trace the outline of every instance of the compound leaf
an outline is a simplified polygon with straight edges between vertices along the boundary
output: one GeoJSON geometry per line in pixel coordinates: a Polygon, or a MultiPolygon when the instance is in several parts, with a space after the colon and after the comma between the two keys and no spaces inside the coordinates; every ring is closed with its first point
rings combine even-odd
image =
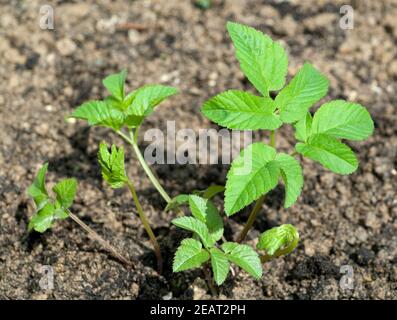
{"type": "Polygon", "coordinates": [[[286,209],[289,207],[294,203],[295,203],[300,194],[302,190],[303,184],[303,178],[302,169],[300,163],[296,159],[289,155],[282,153],[278,153],[275,159],[280,169],[280,173],[285,185],[285,192],[286,192],[284,205],[286,209]]]}
{"type": "Polygon", "coordinates": [[[234,160],[227,175],[227,179],[225,195],[225,213],[229,216],[237,212],[274,188],[278,184],[279,168],[275,160],[276,154],[275,149],[262,143],[255,143],[250,145],[240,153],[239,157],[234,160]]]}
{"type": "Polygon", "coordinates": [[[212,269],[213,271],[214,279],[217,285],[221,285],[226,279],[230,269],[230,264],[228,260],[226,255],[220,250],[216,248],[211,248],[210,250],[211,262],[212,269]]]}
{"type": "Polygon", "coordinates": [[[240,267],[254,277],[254,278],[259,279],[262,275],[262,267],[260,259],[256,251],[250,246],[241,244],[237,244],[233,249],[233,250],[226,254],[227,259],[240,267]]]}
{"type": "Polygon", "coordinates": [[[283,88],[277,96],[275,100],[277,106],[280,110],[280,117],[283,122],[290,123],[297,121],[303,118],[309,109],[311,107],[323,97],[325,96],[328,90],[329,82],[327,78],[318,71],[309,63],[305,63],[287,86],[283,88]]]}
{"type": "Polygon", "coordinates": [[[281,255],[286,254],[292,251],[296,246],[299,240],[299,236],[298,232],[294,226],[290,224],[285,224],[278,227],[275,227],[262,233],[257,244],[257,248],[261,250],[266,250],[268,255],[272,256],[278,253],[277,255],[281,255]]]}
{"type": "Polygon", "coordinates": [[[266,97],[269,95],[269,91],[281,89],[284,85],[288,66],[288,59],[284,48],[279,44],[273,41],[270,37],[255,29],[238,23],[228,22],[227,28],[236,50],[236,56],[240,63],[241,69],[249,80],[262,95],[266,97]]]}
{"type": "Polygon", "coordinates": [[[53,188],[54,193],[56,194],[56,198],[62,207],[66,209],[70,207],[73,203],[76,194],[77,188],[77,180],[74,178],[68,178],[70,179],[66,179],[62,180],[56,184],[53,188]]]}
{"type": "Polygon", "coordinates": [[[298,143],[295,147],[296,151],[304,156],[320,163],[326,168],[336,173],[343,174],[349,174],[355,171],[358,166],[358,161],[353,151],[349,147],[333,137],[323,134],[315,134],[310,136],[306,143],[298,143]]]}
{"type": "Polygon", "coordinates": [[[178,227],[192,232],[198,235],[206,248],[209,248],[213,246],[215,242],[213,239],[207,226],[205,223],[193,217],[181,217],[172,220],[172,223],[178,227]]]}
{"type": "Polygon", "coordinates": [[[205,102],[202,108],[202,113],[208,118],[214,122],[229,129],[250,130],[263,129],[274,130],[280,127],[282,123],[278,116],[273,113],[276,108],[274,101],[270,98],[259,97],[246,92],[235,90],[229,90],[218,95],[205,102]]]}
{"type": "Polygon", "coordinates": [[[340,100],[335,100],[324,104],[318,109],[313,118],[312,130],[312,134],[326,134],[335,138],[348,139],[358,141],[366,139],[373,133],[374,125],[369,112],[364,107],[359,104],[340,100]]]}
{"type": "Polygon", "coordinates": [[[178,248],[174,257],[173,266],[173,272],[178,272],[199,267],[203,263],[207,261],[210,257],[208,251],[202,248],[202,244],[197,240],[192,238],[188,238],[183,240],[178,248]]]}
{"type": "Polygon", "coordinates": [[[103,79],[103,84],[113,97],[119,101],[122,101],[124,98],[124,87],[126,76],[126,71],[125,69],[120,72],[121,73],[112,74],[103,79]]]}
{"type": "Polygon", "coordinates": [[[103,179],[110,184],[111,188],[119,188],[123,186],[128,180],[125,172],[124,161],[124,151],[123,147],[118,148],[114,145],[112,145],[110,153],[107,146],[105,142],[101,142],[100,147],[98,153],[98,161],[101,167],[102,175],[103,179]]]}

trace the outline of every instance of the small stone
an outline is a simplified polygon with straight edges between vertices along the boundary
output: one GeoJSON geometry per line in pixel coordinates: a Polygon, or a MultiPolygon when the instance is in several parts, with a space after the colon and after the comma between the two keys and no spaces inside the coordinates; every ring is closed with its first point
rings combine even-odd
{"type": "Polygon", "coordinates": [[[392,61],[389,65],[387,69],[389,75],[393,77],[397,77],[397,60],[393,60],[395,61],[392,61]]]}
{"type": "Polygon", "coordinates": [[[53,106],[51,105],[47,105],[46,104],[45,109],[47,112],[52,112],[53,110],[53,106]]]}
{"type": "Polygon", "coordinates": [[[60,55],[64,56],[68,56],[74,53],[77,47],[75,43],[69,38],[64,38],[56,42],[56,47],[60,54],[60,55]]]}

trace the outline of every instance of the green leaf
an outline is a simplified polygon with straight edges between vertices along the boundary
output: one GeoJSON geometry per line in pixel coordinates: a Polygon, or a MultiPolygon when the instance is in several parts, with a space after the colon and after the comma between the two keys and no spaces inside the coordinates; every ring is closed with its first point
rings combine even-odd
{"type": "Polygon", "coordinates": [[[192,238],[184,239],[181,244],[178,248],[175,255],[173,263],[173,272],[178,272],[199,267],[203,263],[207,261],[210,257],[208,251],[202,249],[202,245],[199,241],[192,238]]]}
{"type": "Polygon", "coordinates": [[[310,107],[311,107],[322,98],[325,96],[328,90],[329,82],[327,78],[318,71],[309,63],[305,63],[288,85],[280,91],[275,100],[277,106],[280,110],[280,117],[283,122],[290,123],[300,120],[306,115],[310,107]]]}
{"type": "Polygon", "coordinates": [[[33,183],[30,185],[27,191],[28,195],[33,198],[37,208],[40,208],[47,202],[48,198],[48,194],[45,185],[45,179],[46,173],[48,169],[48,163],[45,163],[39,170],[35,178],[33,183]]]}
{"type": "Polygon", "coordinates": [[[189,198],[189,206],[193,216],[197,218],[199,220],[205,223],[206,223],[207,200],[195,195],[190,195],[189,198]]]}
{"type": "Polygon", "coordinates": [[[311,113],[308,112],[306,116],[301,119],[294,124],[295,130],[296,128],[295,134],[295,138],[300,141],[305,142],[308,138],[311,132],[311,128],[313,119],[311,113]]]}
{"type": "Polygon", "coordinates": [[[239,244],[234,242],[226,242],[221,245],[221,246],[223,250],[225,253],[229,253],[233,251],[239,244]]]}
{"type": "Polygon", "coordinates": [[[123,187],[128,180],[125,172],[124,161],[124,151],[123,147],[118,148],[114,145],[112,145],[110,153],[106,143],[101,142],[100,147],[98,153],[98,161],[101,167],[102,172],[102,176],[105,181],[109,183],[112,188],[119,188],[123,187]]]}
{"type": "Polygon", "coordinates": [[[54,204],[50,203],[46,203],[43,207],[43,208],[37,211],[31,218],[29,222],[28,229],[30,231],[33,229],[38,232],[42,233],[51,227],[54,220],[55,207],[54,204]]]}
{"type": "Polygon", "coordinates": [[[203,192],[202,197],[206,199],[211,199],[216,195],[225,191],[225,187],[220,185],[212,185],[209,187],[203,192]]]}
{"type": "Polygon", "coordinates": [[[62,180],[56,184],[53,188],[53,190],[56,195],[56,197],[62,207],[66,209],[70,207],[73,203],[76,194],[77,188],[77,180],[74,178],[69,178],[71,179],[66,179],[62,180]]]}
{"type": "Polygon", "coordinates": [[[185,194],[181,194],[171,199],[171,202],[168,203],[165,209],[165,211],[172,210],[176,208],[177,208],[183,204],[188,202],[189,200],[189,195],[185,194]]]}
{"type": "Polygon", "coordinates": [[[103,101],[90,101],[83,104],[73,111],[70,117],[86,120],[89,125],[96,125],[109,127],[118,130],[123,126],[124,122],[124,116],[123,112],[118,109],[111,104],[103,101]]]}
{"type": "Polygon", "coordinates": [[[288,59],[284,49],[281,45],[275,42],[268,36],[250,27],[236,23],[228,22],[227,28],[236,49],[236,56],[240,63],[241,69],[249,80],[262,95],[266,97],[269,95],[269,91],[281,89],[284,85],[288,66],[288,59]]]}
{"type": "Polygon", "coordinates": [[[259,97],[246,92],[235,90],[229,90],[218,95],[205,102],[201,111],[205,116],[214,122],[229,129],[252,130],[261,129],[274,130],[280,127],[282,123],[278,115],[273,114],[276,108],[274,101],[270,98],[259,97]]]}
{"type": "Polygon", "coordinates": [[[132,103],[128,107],[127,114],[133,116],[140,116],[145,117],[152,113],[154,108],[163,101],[167,98],[178,93],[177,89],[169,86],[157,85],[147,85],[138,89],[133,92],[133,96],[132,103]]]}
{"type": "Polygon", "coordinates": [[[268,255],[272,256],[277,253],[277,256],[287,254],[293,250],[297,245],[299,240],[299,236],[298,232],[295,227],[290,224],[285,224],[278,227],[275,227],[261,234],[259,241],[256,247],[261,250],[266,250],[268,255]]]}
{"type": "Polygon", "coordinates": [[[326,168],[336,173],[345,174],[349,174],[355,171],[358,166],[358,161],[354,153],[349,147],[333,137],[322,134],[316,134],[309,137],[308,141],[305,143],[298,143],[295,147],[296,151],[304,156],[321,163],[326,168]]]}
{"type": "Polygon", "coordinates": [[[294,203],[295,203],[300,194],[302,190],[303,184],[303,178],[302,169],[300,163],[296,159],[289,155],[283,153],[279,153],[276,157],[276,161],[280,169],[280,173],[285,185],[285,191],[286,193],[284,205],[286,209],[289,207],[294,203]]]}
{"type": "Polygon", "coordinates": [[[211,250],[210,248],[211,264],[213,272],[214,278],[214,279],[217,285],[221,285],[226,279],[230,269],[230,264],[228,260],[226,255],[223,252],[216,248],[212,248],[211,250]]]}
{"type": "Polygon", "coordinates": [[[224,230],[223,221],[222,217],[220,215],[218,210],[215,206],[211,201],[207,201],[206,218],[206,224],[209,230],[210,234],[214,241],[218,241],[222,238],[224,230]]]}
{"type": "Polygon", "coordinates": [[[349,102],[341,100],[335,100],[324,104],[318,109],[313,118],[312,130],[312,134],[326,134],[335,138],[348,139],[358,141],[366,139],[373,133],[374,125],[369,112],[364,107],[359,104],[349,102]]]}
{"type": "Polygon", "coordinates": [[[125,69],[120,72],[121,73],[112,74],[103,79],[103,84],[113,97],[120,101],[124,100],[124,87],[126,76],[126,71],[125,69]]]}
{"type": "Polygon", "coordinates": [[[225,213],[229,216],[237,212],[274,188],[278,184],[279,170],[276,160],[275,162],[276,153],[275,149],[262,143],[255,143],[250,145],[245,149],[241,153],[232,163],[231,167],[227,175],[227,179],[225,195],[225,213]]]}
{"type": "Polygon", "coordinates": [[[172,220],[172,223],[178,227],[192,232],[198,235],[206,248],[209,248],[213,246],[215,242],[210,234],[209,230],[205,223],[193,217],[181,217],[172,220]]]}
{"type": "Polygon", "coordinates": [[[257,253],[253,248],[247,245],[237,244],[232,251],[226,254],[228,260],[236,264],[255,278],[258,279],[262,276],[262,267],[260,259],[257,253]]]}

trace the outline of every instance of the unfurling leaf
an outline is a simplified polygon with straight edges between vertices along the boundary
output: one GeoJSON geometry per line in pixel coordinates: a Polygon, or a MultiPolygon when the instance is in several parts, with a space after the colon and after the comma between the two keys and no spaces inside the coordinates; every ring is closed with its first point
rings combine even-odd
{"type": "Polygon", "coordinates": [[[256,247],[261,250],[266,250],[269,256],[278,256],[285,255],[291,252],[297,245],[299,240],[299,236],[298,232],[295,227],[290,224],[285,224],[278,227],[275,227],[261,234],[259,241],[256,247]]]}
{"type": "Polygon", "coordinates": [[[192,238],[188,238],[183,240],[178,248],[174,257],[173,266],[173,272],[178,272],[199,267],[200,265],[208,260],[210,256],[207,250],[203,249],[201,243],[197,240],[192,238]]]}
{"type": "Polygon", "coordinates": [[[255,29],[238,23],[228,22],[227,27],[236,51],[236,56],[240,63],[241,69],[249,80],[262,95],[266,97],[269,95],[269,91],[279,90],[284,86],[288,65],[288,59],[284,48],[278,43],[273,41],[270,37],[255,29]]]}
{"type": "Polygon", "coordinates": [[[240,156],[233,161],[227,177],[225,196],[225,213],[229,216],[237,212],[274,188],[278,184],[279,170],[279,166],[275,160],[276,154],[275,149],[262,143],[255,143],[250,145],[241,152],[240,156]]]}
{"type": "Polygon", "coordinates": [[[40,208],[47,202],[48,198],[48,194],[45,185],[45,179],[46,173],[48,169],[48,163],[45,163],[40,169],[35,178],[33,183],[29,187],[27,191],[29,196],[32,197],[35,203],[37,208],[40,208]]]}
{"type": "Polygon", "coordinates": [[[77,181],[74,177],[69,179],[65,179],[61,181],[54,186],[53,190],[56,195],[56,197],[60,204],[63,208],[69,208],[72,204],[74,200],[76,194],[77,188],[77,181]]]}
{"type": "Polygon", "coordinates": [[[106,143],[101,142],[100,147],[98,153],[98,161],[101,167],[102,175],[103,179],[110,184],[111,188],[119,188],[123,187],[128,180],[125,172],[124,161],[124,151],[123,147],[118,148],[114,145],[112,145],[110,153],[106,143]]]}

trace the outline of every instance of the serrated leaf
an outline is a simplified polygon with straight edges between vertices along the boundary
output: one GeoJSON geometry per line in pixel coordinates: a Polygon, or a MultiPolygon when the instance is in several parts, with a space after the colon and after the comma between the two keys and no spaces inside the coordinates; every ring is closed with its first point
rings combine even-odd
{"type": "Polygon", "coordinates": [[[302,169],[300,163],[296,159],[289,155],[282,153],[278,153],[275,159],[280,169],[280,173],[285,185],[285,192],[286,192],[284,204],[285,208],[289,207],[294,203],[295,203],[300,194],[302,190],[303,182],[303,178],[302,169]]]}
{"type": "Polygon", "coordinates": [[[177,218],[172,220],[172,223],[178,227],[192,232],[198,235],[206,248],[209,248],[213,246],[215,242],[210,234],[209,230],[205,223],[193,217],[180,217],[182,218],[177,218]]]}
{"type": "Polygon", "coordinates": [[[278,115],[274,114],[276,107],[274,101],[270,98],[259,97],[246,92],[235,90],[229,90],[218,95],[205,102],[201,111],[205,116],[214,122],[229,129],[250,130],[263,129],[274,130],[280,127],[282,123],[278,115]]]}
{"type": "Polygon", "coordinates": [[[211,264],[215,281],[218,286],[222,284],[226,279],[230,269],[230,264],[226,256],[223,252],[216,248],[212,248],[211,250],[210,248],[211,264]]]}
{"type": "Polygon", "coordinates": [[[178,248],[174,257],[173,266],[173,272],[178,272],[199,267],[200,265],[208,260],[210,256],[208,252],[202,248],[201,242],[192,238],[188,239],[184,239],[181,244],[178,248]]]}
{"type": "Polygon", "coordinates": [[[304,156],[321,163],[326,168],[336,173],[343,174],[349,174],[355,171],[358,166],[358,161],[353,151],[349,147],[333,137],[322,134],[316,134],[309,137],[308,141],[305,143],[298,143],[295,147],[296,151],[304,156]]]}
{"type": "Polygon", "coordinates": [[[120,101],[124,100],[124,87],[126,76],[126,71],[125,69],[120,72],[121,73],[112,74],[103,79],[103,84],[113,97],[120,101]]]}
{"type": "Polygon", "coordinates": [[[306,115],[310,107],[311,107],[322,98],[325,96],[328,90],[329,82],[327,78],[318,71],[309,63],[305,63],[287,86],[283,88],[277,96],[275,100],[277,106],[280,110],[280,118],[283,122],[290,123],[300,120],[306,115]]]}
{"type": "Polygon", "coordinates": [[[273,256],[277,252],[281,252],[285,248],[291,246],[289,252],[285,252],[281,254],[286,254],[293,250],[296,246],[298,242],[299,238],[298,232],[294,226],[290,224],[285,224],[278,227],[275,227],[262,233],[257,244],[257,248],[261,250],[266,250],[268,255],[273,256]]]}
{"type": "Polygon", "coordinates": [[[230,252],[226,254],[228,260],[234,263],[240,267],[255,278],[258,279],[262,276],[262,267],[260,259],[257,253],[253,248],[247,245],[239,244],[230,252]]]}
{"type": "Polygon", "coordinates": [[[308,138],[310,136],[312,123],[313,119],[311,113],[308,112],[307,115],[300,120],[295,123],[294,126],[296,131],[295,132],[295,138],[300,141],[305,142],[308,138]]]}
{"type": "Polygon", "coordinates": [[[250,145],[240,153],[239,157],[234,160],[227,175],[227,179],[225,195],[225,213],[229,216],[237,212],[274,188],[278,184],[279,170],[278,165],[275,161],[276,153],[275,149],[262,143],[255,143],[250,145]]]}
{"type": "Polygon", "coordinates": [[[206,223],[207,200],[195,195],[190,195],[189,198],[188,203],[189,201],[189,207],[194,217],[203,222],[206,223]]]}
{"type": "Polygon", "coordinates": [[[312,130],[312,134],[326,134],[335,138],[348,139],[358,141],[366,139],[373,133],[374,125],[369,112],[364,107],[359,104],[349,102],[341,100],[335,100],[324,104],[318,109],[313,118],[312,130]]]}
{"type": "Polygon", "coordinates": [[[69,178],[71,179],[66,179],[62,180],[56,184],[53,188],[54,193],[56,194],[56,198],[59,202],[62,207],[66,209],[70,207],[73,203],[76,194],[77,188],[77,180],[73,178],[69,178]]]}
{"type": "Polygon", "coordinates": [[[266,97],[269,95],[269,91],[281,89],[284,85],[288,66],[288,59],[284,48],[279,44],[273,41],[270,37],[255,29],[238,23],[228,22],[227,27],[229,33],[232,39],[236,52],[236,56],[240,63],[241,69],[250,81],[260,93],[266,97]]]}
{"type": "Polygon", "coordinates": [[[118,148],[114,145],[112,145],[110,153],[107,146],[105,142],[101,142],[100,147],[98,153],[98,161],[101,167],[102,175],[103,179],[110,184],[111,188],[121,188],[128,180],[125,172],[124,161],[124,151],[123,147],[118,148]]]}
{"type": "Polygon", "coordinates": [[[73,111],[70,117],[86,120],[89,125],[96,125],[109,127],[118,130],[123,126],[124,122],[124,116],[123,112],[118,109],[111,104],[104,101],[90,101],[83,104],[73,111]]]}
{"type": "Polygon", "coordinates": [[[54,204],[50,203],[46,203],[45,205],[32,216],[29,222],[28,229],[30,231],[33,229],[38,232],[42,233],[51,227],[54,220],[54,216],[55,208],[54,204]]]}
{"type": "Polygon", "coordinates": [[[188,202],[189,200],[189,195],[185,194],[181,194],[171,199],[171,200],[167,205],[165,209],[165,211],[172,210],[179,207],[181,205],[188,202]]]}
{"type": "Polygon", "coordinates": [[[27,191],[28,195],[33,198],[37,208],[41,207],[47,202],[48,198],[48,194],[45,185],[45,178],[48,168],[48,163],[45,163],[39,170],[35,178],[33,183],[30,185],[27,191]]]}
{"type": "Polygon", "coordinates": [[[133,116],[138,116],[145,117],[152,113],[154,108],[163,101],[167,98],[178,93],[177,89],[172,87],[160,85],[146,85],[134,91],[133,98],[131,103],[127,109],[127,114],[133,116]]]}
{"type": "Polygon", "coordinates": [[[206,224],[209,230],[210,234],[214,241],[217,241],[221,239],[224,231],[223,220],[219,213],[219,212],[215,205],[210,201],[207,202],[206,217],[206,224]]]}

